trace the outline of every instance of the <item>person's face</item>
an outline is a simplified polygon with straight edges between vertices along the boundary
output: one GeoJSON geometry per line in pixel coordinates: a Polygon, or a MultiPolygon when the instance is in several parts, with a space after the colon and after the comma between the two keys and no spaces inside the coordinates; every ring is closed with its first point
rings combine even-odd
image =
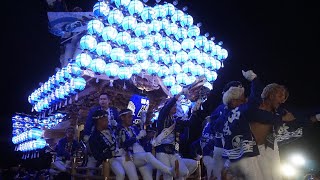
{"type": "Polygon", "coordinates": [[[133,122],[132,121],[132,117],[133,117],[132,113],[129,113],[122,115],[122,118],[121,116],[124,125],[127,126],[131,126],[133,122]]]}
{"type": "Polygon", "coordinates": [[[101,95],[99,98],[99,102],[100,106],[104,107],[108,107],[109,105],[109,101],[110,103],[108,96],[106,95],[101,95]]]}
{"type": "Polygon", "coordinates": [[[69,139],[73,139],[74,135],[74,133],[75,133],[73,129],[68,129],[66,133],[66,137],[69,139]]]}
{"type": "Polygon", "coordinates": [[[246,103],[247,101],[247,99],[243,93],[240,97],[241,98],[235,99],[234,98],[233,102],[235,106],[236,107],[241,105],[242,104],[246,103]]]}
{"type": "Polygon", "coordinates": [[[272,108],[275,109],[276,109],[282,104],[286,101],[287,96],[286,95],[285,90],[281,89],[280,91],[280,89],[274,92],[276,93],[272,94],[271,93],[270,99],[272,108]]]}
{"type": "Polygon", "coordinates": [[[98,120],[98,126],[102,129],[107,129],[108,125],[108,118],[107,117],[103,117],[99,119],[98,120]]]}

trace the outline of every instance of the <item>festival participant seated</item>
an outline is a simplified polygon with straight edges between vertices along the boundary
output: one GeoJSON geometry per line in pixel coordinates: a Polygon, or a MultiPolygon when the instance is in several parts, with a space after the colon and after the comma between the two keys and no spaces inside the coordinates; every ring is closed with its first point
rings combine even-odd
{"type": "Polygon", "coordinates": [[[138,178],[135,166],[132,161],[125,161],[125,151],[119,147],[119,143],[115,133],[108,124],[109,124],[108,119],[108,113],[103,110],[98,110],[92,114],[92,118],[94,122],[95,129],[91,135],[89,139],[89,145],[93,156],[97,161],[96,166],[100,166],[105,159],[109,159],[112,170],[116,176],[116,180],[125,180],[125,173],[127,173],[129,180],[137,180],[138,178]]]}
{"type": "Polygon", "coordinates": [[[75,129],[72,127],[68,127],[66,130],[66,135],[64,138],[60,139],[56,147],[56,153],[57,153],[55,162],[53,164],[58,170],[62,171],[66,171],[66,167],[70,167],[71,162],[71,158],[76,152],[80,146],[78,142],[74,139],[75,129]]]}
{"type": "MultiPolygon", "coordinates": [[[[109,106],[110,100],[108,94],[104,93],[101,93],[99,96],[99,105],[90,109],[89,113],[88,114],[84,128],[84,135],[83,139],[85,143],[88,143],[88,140],[91,134],[94,129],[94,124],[92,118],[93,114],[98,110],[102,110],[107,112],[108,114],[109,125],[110,125],[114,128],[116,128],[117,124],[116,120],[118,119],[118,111],[116,108],[112,107],[109,106]]],[[[88,158],[87,167],[95,167],[95,166],[97,162],[93,157],[91,154],[90,149],[87,149],[88,154],[88,158]]]]}
{"type": "Polygon", "coordinates": [[[146,152],[143,147],[140,143],[140,140],[146,136],[146,130],[139,130],[137,126],[132,126],[133,122],[132,121],[132,114],[133,112],[129,109],[124,109],[119,112],[119,116],[121,120],[122,128],[121,126],[119,137],[120,135],[120,142],[121,146],[125,149],[128,156],[132,158],[134,163],[139,170],[144,180],[153,179],[153,167],[167,174],[174,176],[174,168],[165,165],[153,156],[150,152],[146,152]]]}
{"type": "MultiPolygon", "coordinates": [[[[261,172],[257,160],[257,156],[259,155],[259,151],[254,137],[250,129],[249,122],[247,118],[247,114],[249,109],[256,104],[257,97],[261,88],[258,79],[254,78],[251,83],[251,92],[247,102],[247,100],[245,96],[243,87],[230,87],[223,95],[223,102],[226,106],[222,114],[218,117],[217,121],[222,121],[223,128],[216,128],[223,131],[217,133],[223,134],[224,146],[224,150],[230,162],[229,166],[231,171],[236,177],[241,178],[248,180],[254,180],[261,179],[261,172]]],[[[254,73],[250,70],[251,71],[243,72],[244,75],[249,72],[250,73],[254,73]]]]}
{"type": "MultiPolygon", "coordinates": [[[[179,98],[182,94],[187,94],[189,89],[183,89],[181,92],[169,100],[167,102],[162,108],[159,113],[158,120],[156,121],[157,125],[158,134],[156,138],[151,142],[155,148],[156,154],[156,158],[166,165],[172,167],[177,167],[177,164],[179,164],[179,173],[175,174],[180,178],[186,178],[189,174],[188,168],[178,153],[179,151],[179,133],[176,128],[177,120],[173,116],[176,112],[176,103],[179,98]]],[[[164,180],[172,179],[173,177],[167,173],[163,175],[164,180]]]]}

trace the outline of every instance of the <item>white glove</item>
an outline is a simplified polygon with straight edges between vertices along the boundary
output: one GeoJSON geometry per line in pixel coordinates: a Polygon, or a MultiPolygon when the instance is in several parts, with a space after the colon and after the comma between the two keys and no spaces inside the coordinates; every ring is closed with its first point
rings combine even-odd
{"type": "Polygon", "coordinates": [[[242,69],[242,73],[245,78],[250,81],[251,81],[257,77],[257,76],[252,70],[244,71],[242,69]]]}
{"type": "Polygon", "coordinates": [[[315,116],[317,121],[319,121],[320,123],[320,114],[316,114],[316,116],[315,116]]]}
{"type": "Polygon", "coordinates": [[[159,144],[154,137],[150,142],[154,148],[156,146],[159,144]]]}
{"type": "Polygon", "coordinates": [[[146,131],[145,130],[141,130],[137,136],[137,137],[135,138],[140,139],[145,136],[146,136],[146,131]]]}
{"type": "Polygon", "coordinates": [[[111,126],[117,126],[119,124],[115,121],[117,120],[111,120],[110,123],[111,126]]]}
{"type": "Polygon", "coordinates": [[[89,139],[89,136],[87,135],[85,135],[83,139],[85,143],[87,143],[89,139]]]}

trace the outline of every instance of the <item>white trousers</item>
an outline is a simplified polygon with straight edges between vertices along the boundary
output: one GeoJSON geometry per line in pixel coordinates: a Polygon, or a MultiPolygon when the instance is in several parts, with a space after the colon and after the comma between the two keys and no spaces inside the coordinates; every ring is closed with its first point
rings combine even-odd
{"type": "Polygon", "coordinates": [[[134,164],[132,161],[126,161],[124,156],[121,157],[111,158],[110,161],[110,165],[112,170],[115,174],[116,176],[116,180],[124,180],[125,178],[125,174],[127,174],[129,180],[138,180],[138,177],[135,165],[134,164]]]}
{"type": "MultiPolygon", "coordinates": [[[[185,178],[189,175],[189,171],[187,167],[180,156],[177,154],[172,154],[160,153],[156,153],[156,158],[164,164],[169,167],[174,168],[175,162],[177,159],[179,163],[179,179],[187,179],[185,178]]],[[[169,174],[164,174],[163,177],[164,180],[173,180],[173,176],[169,174]]],[[[159,178],[161,173],[158,170],[157,175],[157,179],[159,178]]]]}
{"type": "Polygon", "coordinates": [[[262,175],[264,180],[282,180],[282,178],[280,168],[280,159],[279,150],[277,145],[275,142],[275,145],[274,150],[269,147],[265,147],[265,145],[261,145],[257,146],[259,147],[260,156],[258,156],[258,163],[260,167],[262,175]]]}
{"type": "Polygon", "coordinates": [[[214,164],[214,160],[213,156],[203,156],[203,163],[206,168],[207,175],[206,175],[208,179],[212,176],[214,176],[214,175],[213,171],[215,167],[214,164]]]}
{"type": "Polygon", "coordinates": [[[258,163],[258,157],[256,156],[254,157],[245,157],[237,161],[233,162],[230,163],[230,170],[232,174],[240,180],[261,180],[262,175],[258,163]]]}
{"type": "Polygon", "coordinates": [[[166,174],[172,175],[174,169],[169,166],[167,166],[163,163],[157,159],[149,152],[137,152],[139,153],[134,153],[133,156],[134,164],[138,167],[140,172],[143,177],[143,179],[148,180],[151,176],[151,180],[152,178],[153,168],[155,168],[166,174]],[[148,167],[143,167],[146,166],[148,167]]]}
{"type": "Polygon", "coordinates": [[[54,167],[58,169],[60,171],[64,171],[68,170],[65,168],[70,167],[71,163],[71,162],[70,160],[65,162],[63,162],[61,157],[56,157],[55,162],[53,162],[54,167]]]}
{"type": "Polygon", "coordinates": [[[218,178],[217,179],[217,180],[221,180],[221,172],[224,167],[224,165],[226,161],[223,157],[222,159],[222,154],[224,149],[219,147],[214,147],[213,154],[214,154],[213,157],[213,165],[214,163],[213,176],[218,178]]]}

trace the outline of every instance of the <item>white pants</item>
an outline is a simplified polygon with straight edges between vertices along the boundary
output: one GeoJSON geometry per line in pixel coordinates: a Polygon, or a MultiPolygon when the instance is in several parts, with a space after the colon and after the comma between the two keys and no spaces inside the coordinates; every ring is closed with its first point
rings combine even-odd
{"type": "Polygon", "coordinates": [[[172,175],[173,170],[174,169],[169,166],[167,166],[157,159],[149,152],[137,152],[139,153],[134,153],[133,156],[134,163],[139,169],[143,177],[143,179],[147,180],[150,176],[152,177],[153,170],[152,166],[153,167],[157,169],[166,174],[172,175]],[[144,166],[148,166],[144,168],[139,168],[144,166]],[[151,169],[150,167],[151,164],[151,169]]]}
{"type": "Polygon", "coordinates": [[[126,161],[124,156],[121,157],[111,158],[110,161],[110,165],[112,170],[115,174],[116,176],[116,180],[123,180],[125,179],[125,175],[126,173],[129,179],[130,180],[138,180],[138,177],[135,165],[134,164],[132,161],[126,161]]]}
{"type": "Polygon", "coordinates": [[[212,176],[214,176],[214,175],[213,171],[215,167],[214,165],[214,161],[213,156],[203,156],[203,163],[206,168],[207,174],[208,175],[206,175],[208,179],[212,176]]]}
{"type": "MultiPolygon", "coordinates": [[[[187,167],[180,156],[177,154],[172,154],[160,153],[156,153],[156,158],[164,164],[169,167],[170,167],[174,168],[175,162],[177,159],[179,163],[179,179],[187,179],[185,178],[189,175],[189,171],[187,167]]],[[[173,176],[169,174],[164,174],[163,177],[164,180],[173,180],[173,176]]],[[[160,173],[158,170],[157,174],[157,178],[159,178],[160,173]]]]}
{"type": "Polygon", "coordinates": [[[65,162],[63,162],[61,157],[56,157],[55,162],[53,162],[54,167],[58,169],[60,171],[66,171],[66,168],[69,167],[70,167],[71,163],[71,161],[70,160],[65,162]]]}
{"type": "Polygon", "coordinates": [[[221,180],[221,172],[224,167],[225,161],[226,161],[223,157],[222,159],[222,154],[224,149],[219,147],[214,147],[213,163],[214,165],[213,173],[214,177],[217,177],[217,180],[221,180]]]}
{"type": "Polygon", "coordinates": [[[232,174],[240,180],[261,180],[262,175],[258,163],[258,157],[256,156],[254,157],[245,157],[237,161],[233,162],[230,163],[230,170],[232,174]]]}
{"type": "Polygon", "coordinates": [[[282,178],[280,168],[280,157],[278,147],[276,143],[275,144],[274,150],[269,147],[265,147],[265,145],[261,145],[257,146],[259,147],[260,156],[258,156],[258,163],[260,167],[262,175],[264,180],[282,180],[282,178]]]}

